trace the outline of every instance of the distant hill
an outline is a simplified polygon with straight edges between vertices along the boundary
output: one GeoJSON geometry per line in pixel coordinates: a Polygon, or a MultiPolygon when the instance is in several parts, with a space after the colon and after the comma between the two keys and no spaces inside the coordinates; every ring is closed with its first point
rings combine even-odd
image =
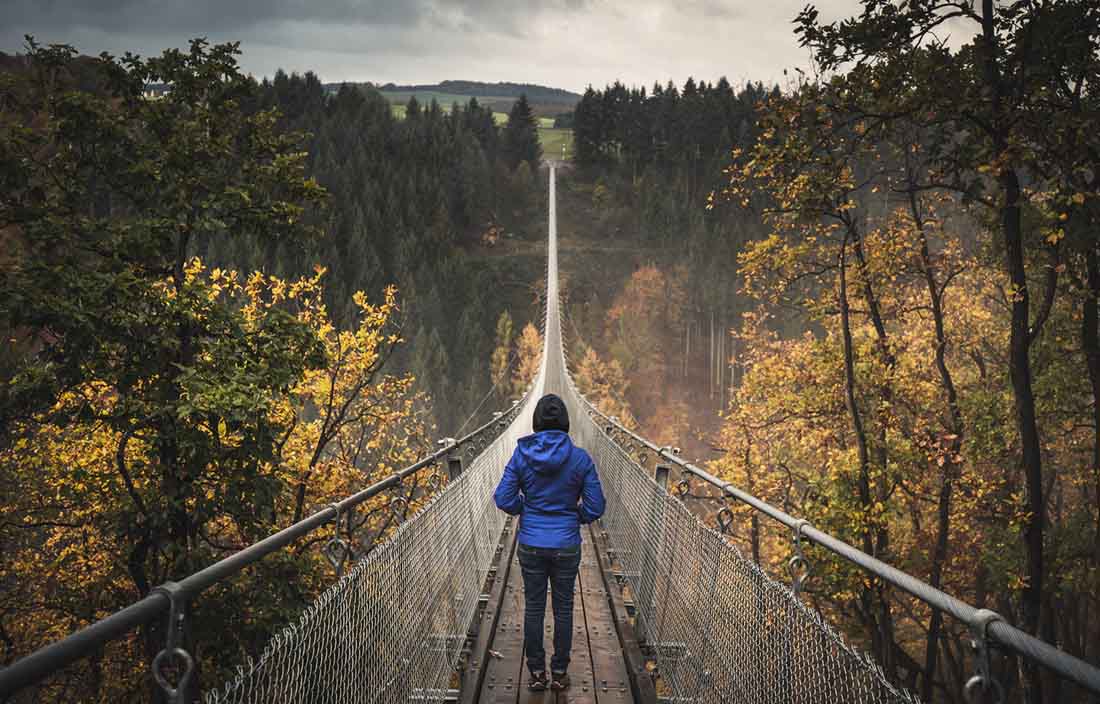
{"type": "MultiPolygon", "coordinates": [[[[378,84],[371,83],[359,84],[377,90],[392,103],[402,105],[414,96],[425,106],[433,100],[448,108],[454,102],[464,103],[474,96],[479,102],[497,112],[506,114],[516,99],[525,93],[535,114],[541,117],[553,118],[560,114],[571,112],[582,96],[562,89],[532,84],[501,82],[493,83],[462,80],[446,80],[435,84],[398,85],[394,83],[378,84]]],[[[340,83],[329,83],[324,86],[329,91],[339,90],[340,83]]]]}
{"type": "Polygon", "coordinates": [[[388,83],[377,88],[384,92],[435,92],[467,96],[518,97],[522,94],[526,94],[530,102],[576,104],[581,99],[581,95],[566,90],[533,84],[502,82],[492,83],[462,80],[446,80],[436,84],[412,85],[399,85],[388,83]]]}

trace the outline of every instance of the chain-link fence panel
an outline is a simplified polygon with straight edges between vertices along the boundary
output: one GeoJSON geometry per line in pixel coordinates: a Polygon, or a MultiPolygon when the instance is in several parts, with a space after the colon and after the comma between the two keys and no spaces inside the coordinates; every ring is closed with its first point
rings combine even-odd
{"type": "MultiPolygon", "coordinates": [[[[579,413],[575,426],[578,443],[589,450],[598,467],[607,500],[607,510],[601,524],[618,565],[633,594],[639,629],[655,655],[665,696],[677,701],[706,702],[779,702],[797,704],[852,702],[917,702],[911,694],[892,685],[871,658],[851,647],[813,610],[802,603],[786,585],[771,579],[718,533],[705,525],[678,499],[667,492],[588,416],[579,413]]],[[[584,409],[584,402],[574,396],[573,403],[584,409]]]]}
{"type": "Polygon", "coordinates": [[[357,563],[302,614],[297,622],[276,635],[258,659],[243,666],[235,679],[205,697],[207,704],[269,702],[329,703],[441,701],[450,687],[470,624],[476,614],[483,584],[495,554],[506,516],[495,507],[492,495],[519,436],[529,428],[530,414],[525,404],[506,430],[471,462],[468,468],[382,544],[357,563]]]}

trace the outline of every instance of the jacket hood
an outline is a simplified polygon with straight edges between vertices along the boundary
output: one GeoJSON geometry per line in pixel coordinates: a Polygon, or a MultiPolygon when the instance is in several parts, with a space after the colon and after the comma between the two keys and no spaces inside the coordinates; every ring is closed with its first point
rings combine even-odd
{"type": "Polygon", "coordinates": [[[557,472],[567,463],[573,446],[569,435],[565,432],[558,430],[546,430],[520,438],[517,443],[518,450],[528,462],[535,472],[542,474],[552,474],[557,472]]]}

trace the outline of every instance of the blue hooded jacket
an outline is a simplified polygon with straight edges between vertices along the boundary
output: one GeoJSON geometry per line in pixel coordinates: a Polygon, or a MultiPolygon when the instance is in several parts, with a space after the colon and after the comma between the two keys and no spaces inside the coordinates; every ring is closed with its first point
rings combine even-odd
{"type": "Polygon", "coordinates": [[[507,513],[520,516],[519,542],[532,547],[559,548],[575,546],[581,543],[580,526],[598,519],[605,511],[605,500],[594,463],[586,451],[573,445],[568,434],[560,430],[544,430],[520,439],[494,495],[496,506],[507,513]]]}

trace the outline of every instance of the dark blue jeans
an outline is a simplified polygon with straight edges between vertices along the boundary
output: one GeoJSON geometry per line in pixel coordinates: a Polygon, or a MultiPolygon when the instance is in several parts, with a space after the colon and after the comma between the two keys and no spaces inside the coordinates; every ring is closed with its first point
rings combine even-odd
{"type": "Polygon", "coordinates": [[[552,607],[554,618],[554,652],[551,662],[551,671],[556,672],[566,672],[569,664],[572,641],[574,590],[581,557],[581,545],[557,549],[531,547],[521,543],[517,546],[525,590],[524,646],[529,670],[533,673],[545,670],[545,653],[543,635],[548,581],[552,591],[552,607]]]}

